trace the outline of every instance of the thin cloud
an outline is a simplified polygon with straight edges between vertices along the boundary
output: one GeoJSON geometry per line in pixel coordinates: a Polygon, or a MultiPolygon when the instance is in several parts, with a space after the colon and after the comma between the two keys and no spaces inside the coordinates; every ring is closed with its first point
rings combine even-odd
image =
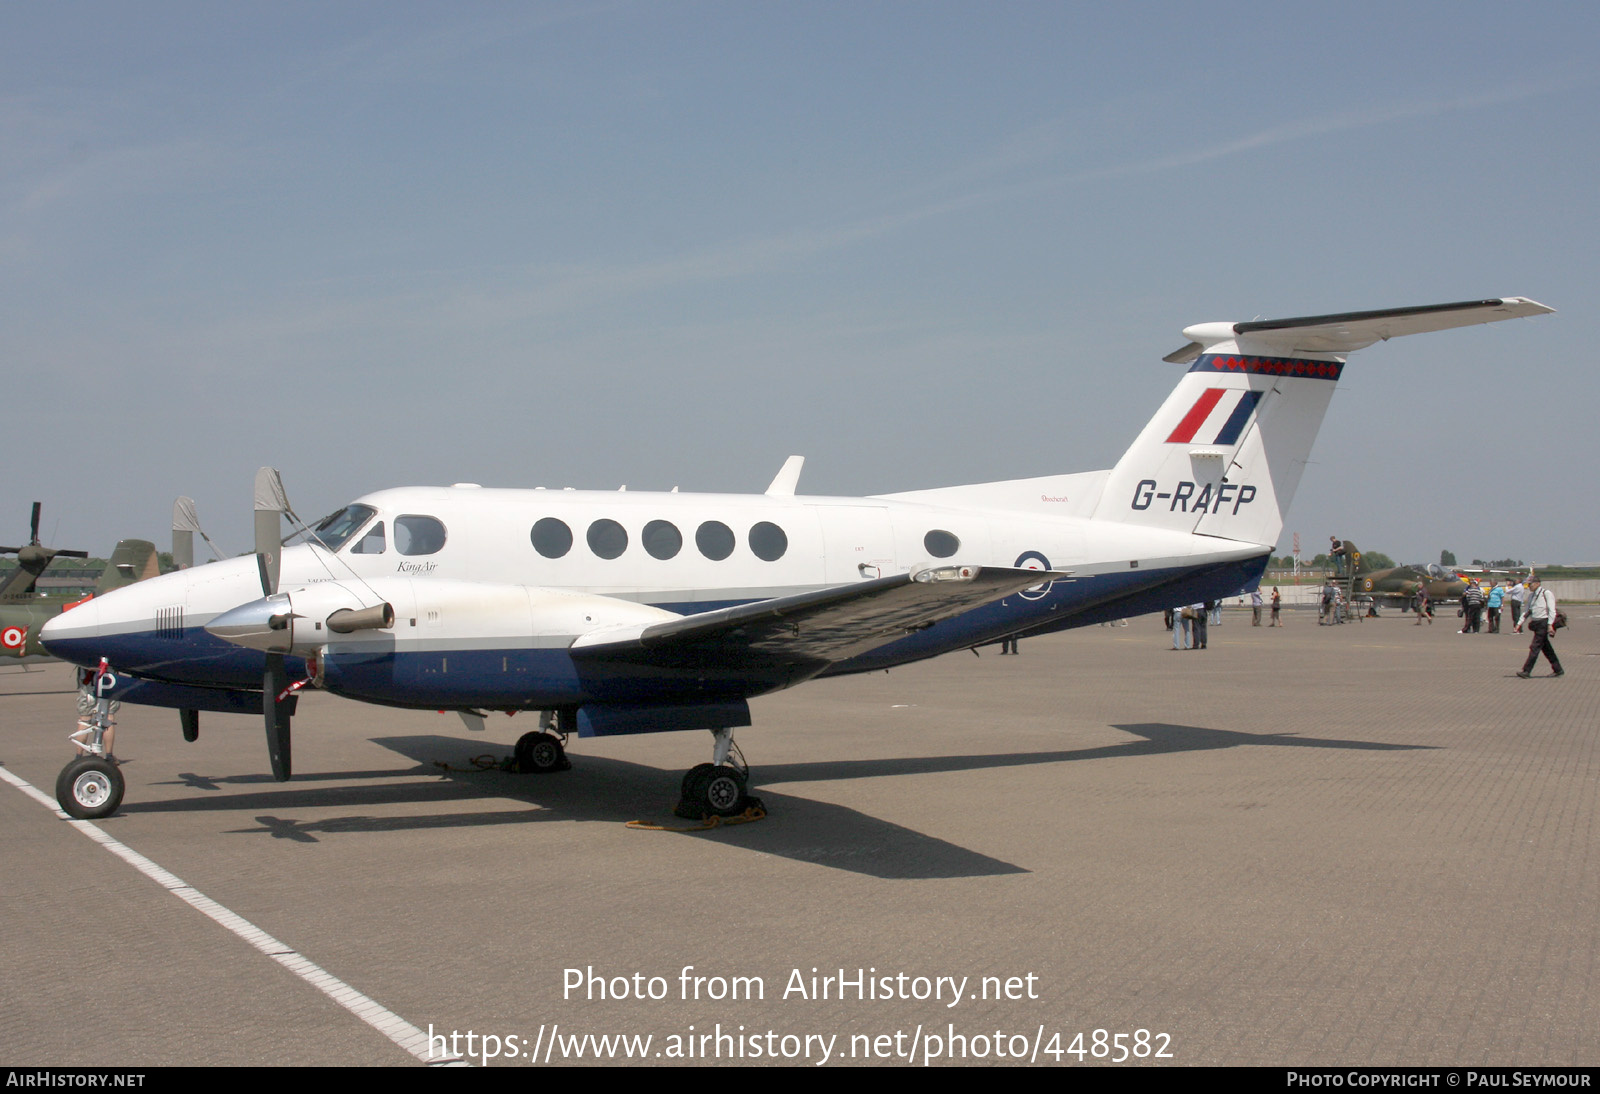
{"type": "MultiPolygon", "coordinates": [[[[575,267],[526,271],[532,283],[499,293],[477,292],[458,294],[448,306],[461,320],[474,322],[572,311],[630,294],[647,293],[674,286],[756,274],[887,235],[920,222],[1091,181],[1172,171],[1286,144],[1407,121],[1484,108],[1543,96],[1594,82],[1591,77],[1501,89],[1455,97],[1343,113],[1286,123],[1225,141],[1177,153],[1005,183],[845,223],[740,239],[690,253],[641,263],[590,268],[575,267]]],[[[1057,154],[1061,146],[1059,126],[1048,124],[1027,129],[1001,143],[997,151],[947,175],[942,181],[988,177],[1006,170],[1025,170],[1057,154]]]]}

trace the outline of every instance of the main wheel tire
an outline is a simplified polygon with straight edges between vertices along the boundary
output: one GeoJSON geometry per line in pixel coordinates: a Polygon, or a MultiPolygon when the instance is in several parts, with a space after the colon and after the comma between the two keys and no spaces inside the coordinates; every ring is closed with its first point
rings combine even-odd
{"type": "Polygon", "coordinates": [[[78,819],[99,819],[114,814],[120,805],[125,791],[124,779],[116,765],[99,757],[85,757],[72,761],[61,771],[56,784],[57,802],[68,815],[78,819]]]}
{"type": "Polygon", "coordinates": [[[551,734],[540,732],[529,732],[517,740],[514,753],[518,770],[523,773],[546,774],[569,769],[571,765],[567,760],[561,742],[551,734]]]}
{"type": "Polygon", "coordinates": [[[701,764],[686,775],[683,797],[675,813],[690,819],[703,819],[710,816],[736,816],[744,810],[747,799],[745,774],[735,767],[701,764]]]}

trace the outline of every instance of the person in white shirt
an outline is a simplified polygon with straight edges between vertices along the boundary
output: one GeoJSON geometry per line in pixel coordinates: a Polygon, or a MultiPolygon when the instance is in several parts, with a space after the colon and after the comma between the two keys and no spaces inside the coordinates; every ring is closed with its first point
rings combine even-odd
{"type": "Polygon", "coordinates": [[[1521,633],[1521,618],[1524,611],[1528,593],[1527,588],[1523,581],[1519,580],[1510,588],[1511,607],[1513,628],[1516,633],[1521,633]]]}
{"type": "Polygon", "coordinates": [[[1557,615],[1556,599],[1552,591],[1546,588],[1538,577],[1530,577],[1528,581],[1528,595],[1524,623],[1533,634],[1527,658],[1522,669],[1516,675],[1521,678],[1528,679],[1541,651],[1550,663],[1553,677],[1563,676],[1564,672],[1551,642],[1557,615]]]}

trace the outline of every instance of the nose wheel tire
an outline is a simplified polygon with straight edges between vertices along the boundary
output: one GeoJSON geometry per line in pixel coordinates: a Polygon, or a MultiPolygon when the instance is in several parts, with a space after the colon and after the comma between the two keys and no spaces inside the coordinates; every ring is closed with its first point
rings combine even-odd
{"type": "Polygon", "coordinates": [[[519,772],[545,774],[571,769],[571,765],[558,738],[550,734],[541,732],[530,732],[521,736],[515,746],[514,755],[519,772]]]}
{"type": "Polygon", "coordinates": [[[71,762],[61,771],[56,784],[56,799],[63,811],[74,818],[90,820],[103,818],[115,814],[124,796],[125,784],[122,774],[115,764],[98,757],[84,757],[71,762]]]}

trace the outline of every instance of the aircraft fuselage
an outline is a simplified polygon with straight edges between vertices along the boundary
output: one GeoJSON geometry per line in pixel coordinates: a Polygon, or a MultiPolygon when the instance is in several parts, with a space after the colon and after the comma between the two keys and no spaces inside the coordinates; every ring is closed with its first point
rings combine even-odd
{"type": "MultiPolygon", "coordinates": [[[[1070,572],[822,670],[829,675],[882,669],[1030,631],[1040,633],[1236,593],[1259,577],[1269,548],[1220,538],[1064,516],[1001,512],[873,498],[491,489],[463,485],[444,488],[401,488],[368,495],[347,507],[337,551],[308,543],[284,549],[278,590],[300,606],[310,598],[327,610],[391,602],[397,615],[392,628],[337,635],[298,618],[289,657],[290,676],[314,674],[327,689],[367,701],[422,708],[543,709],[589,703],[701,702],[743,698],[800,682],[816,672],[753,670],[736,657],[691,665],[584,665],[569,654],[575,640],[612,629],[954,563],[1070,572]]],[[[48,645],[61,656],[88,666],[104,656],[122,673],[186,686],[259,690],[265,654],[207,633],[216,617],[262,596],[255,558],[248,555],[158,578],[97,598],[51,626],[48,645]]]]}

